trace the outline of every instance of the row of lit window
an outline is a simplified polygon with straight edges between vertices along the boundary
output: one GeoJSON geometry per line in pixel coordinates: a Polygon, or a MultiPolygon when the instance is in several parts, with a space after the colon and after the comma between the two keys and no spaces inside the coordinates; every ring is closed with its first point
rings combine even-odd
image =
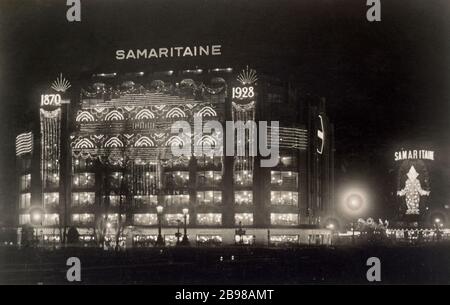
{"type": "MultiPolygon", "coordinates": [[[[218,167],[222,165],[222,158],[217,156],[204,156],[202,157],[197,157],[197,166],[199,167],[216,166],[218,167]]],[[[92,161],[88,159],[84,159],[80,158],[81,159],[77,159],[73,160],[73,164],[76,169],[80,171],[88,171],[93,169],[94,165],[92,161]]],[[[184,167],[188,167],[189,165],[189,160],[185,160],[187,161],[178,161],[175,165],[175,163],[170,164],[169,162],[165,167],[166,168],[170,168],[174,166],[184,167]]]]}
{"type": "MultiPolygon", "coordinates": [[[[298,185],[298,173],[290,171],[271,171],[271,184],[276,186],[297,187],[298,185]]],[[[189,171],[175,171],[173,172],[167,172],[164,174],[166,187],[187,187],[189,180],[189,171]]],[[[197,182],[199,186],[219,186],[222,181],[222,171],[204,171],[202,172],[197,172],[197,182]]],[[[73,178],[73,187],[80,188],[90,188],[95,186],[95,177],[93,173],[76,173],[73,178]]],[[[252,171],[244,170],[235,171],[235,184],[243,186],[252,185],[253,181],[253,175],[252,171]]],[[[123,179],[123,174],[119,172],[115,172],[110,175],[110,183],[111,187],[120,187],[121,179],[123,179]]],[[[25,190],[29,186],[31,178],[30,175],[24,175],[21,180],[21,190],[25,190]]],[[[144,179],[146,183],[156,183],[156,177],[151,172],[146,172],[144,175],[144,179]]]]}
{"type": "MultiPolygon", "coordinates": [[[[282,191],[271,191],[271,204],[275,205],[298,206],[298,192],[282,191]]],[[[204,205],[220,205],[222,202],[222,191],[199,191],[197,194],[197,204],[204,205]]],[[[72,194],[72,206],[87,206],[95,204],[95,192],[77,192],[72,194]]],[[[190,195],[165,195],[163,198],[163,203],[167,206],[184,206],[189,205],[190,199],[190,195]]],[[[238,205],[253,205],[253,191],[235,191],[235,203],[238,205]]],[[[134,203],[139,206],[142,205],[156,206],[158,203],[158,197],[155,195],[139,195],[134,197],[134,203]]],[[[50,193],[44,193],[44,208],[53,208],[59,205],[59,192],[52,192],[50,193]]],[[[31,203],[31,193],[25,193],[20,195],[19,206],[22,209],[30,208],[31,203]]],[[[112,195],[108,197],[110,206],[119,206],[120,202],[120,195],[112,195]]]]}
{"type": "MultiPolygon", "coordinates": [[[[290,226],[298,225],[298,214],[294,213],[270,213],[270,221],[271,225],[290,226]]],[[[203,225],[218,226],[222,225],[222,213],[196,213],[196,221],[198,225],[203,225]]],[[[147,213],[145,214],[133,214],[133,221],[135,225],[156,225],[158,221],[157,213],[147,213]]],[[[85,225],[93,224],[95,218],[94,214],[86,213],[81,214],[72,214],[72,221],[74,224],[85,225]]],[[[235,225],[249,226],[253,225],[253,213],[237,213],[234,215],[235,225]]],[[[163,220],[165,225],[174,226],[184,221],[184,215],[180,213],[174,214],[163,214],[163,220]]],[[[59,224],[59,215],[55,213],[51,214],[44,214],[42,221],[42,225],[46,225],[50,226],[59,224]]],[[[118,223],[119,218],[119,214],[108,214],[105,220],[109,223],[114,225],[118,223]]],[[[30,214],[19,214],[19,224],[22,225],[31,223],[30,214]]],[[[122,214],[122,221],[125,222],[126,216],[122,214]]],[[[187,215],[187,223],[189,223],[189,215],[187,215]]]]}
{"type": "MultiPolygon", "coordinates": [[[[166,187],[187,187],[189,180],[189,171],[175,171],[173,172],[166,172],[164,175],[166,187]]],[[[199,186],[219,186],[222,180],[222,175],[221,171],[204,171],[197,173],[197,182],[199,186]]],[[[75,188],[91,188],[95,186],[95,177],[94,173],[77,173],[73,175],[72,186],[75,188]]],[[[111,187],[119,188],[124,175],[119,172],[115,172],[110,175],[109,183],[111,187]]],[[[142,183],[151,184],[156,184],[156,176],[150,172],[145,172],[142,179],[142,183]]]]}

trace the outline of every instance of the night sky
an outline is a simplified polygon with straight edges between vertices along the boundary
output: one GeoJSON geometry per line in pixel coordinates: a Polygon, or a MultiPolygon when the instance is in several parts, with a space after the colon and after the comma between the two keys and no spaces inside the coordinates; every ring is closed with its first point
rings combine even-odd
{"type": "MultiPolygon", "coordinates": [[[[30,122],[38,120],[39,86],[46,86],[61,72],[71,80],[91,71],[104,72],[119,72],[149,70],[156,61],[143,60],[133,64],[115,61],[115,49],[164,47],[168,46],[218,43],[223,45],[221,62],[233,64],[238,63],[261,67],[295,79],[303,93],[326,97],[330,117],[336,128],[336,180],[338,190],[345,185],[358,182],[370,190],[374,215],[388,215],[393,206],[388,194],[392,187],[389,177],[393,164],[392,150],[403,142],[431,143],[439,156],[437,178],[432,183],[443,204],[450,204],[450,125],[450,2],[446,0],[382,0],[382,22],[370,24],[365,17],[367,8],[364,0],[335,0],[271,1],[261,0],[169,1],[117,1],[108,0],[82,1],[82,23],[67,23],[65,1],[21,1],[1,0],[0,5],[0,126],[2,141],[0,148],[0,217],[5,215],[16,202],[15,155],[14,138],[17,133],[29,129],[30,122]]],[[[191,67],[198,62],[186,60],[186,68],[191,67]]],[[[170,65],[170,59],[157,62],[170,65]]]]}

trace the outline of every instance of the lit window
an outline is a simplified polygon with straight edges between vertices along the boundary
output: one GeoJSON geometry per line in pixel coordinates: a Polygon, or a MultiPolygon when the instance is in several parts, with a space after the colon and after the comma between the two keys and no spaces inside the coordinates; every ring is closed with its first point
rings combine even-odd
{"type": "Polygon", "coordinates": [[[141,174],[143,175],[138,175],[138,178],[136,182],[137,190],[147,194],[152,193],[153,190],[157,188],[157,175],[155,170],[155,172],[151,171],[145,171],[141,174]]]}
{"type": "Polygon", "coordinates": [[[222,181],[222,172],[220,171],[204,171],[202,172],[197,172],[197,183],[199,187],[209,187],[220,186],[222,181]]]}
{"type": "Polygon", "coordinates": [[[241,223],[242,226],[249,226],[253,225],[253,214],[251,213],[236,213],[234,218],[235,220],[235,225],[239,225],[241,223]]]}
{"type": "Polygon", "coordinates": [[[279,166],[291,167],[295,167],[297,163],[297,159],[295,157],[291,156],[280,156],[279,159],[279,166]]]}
{"type": "Polygon", "coordinates": [[[175,205],[176,206],[185,206],[189,204],[189,195],[167,195],[165,196],[164,197],[164,204],[167,206],[175,205]]]}
{"type": "Polygon", "coordinates": [[[26,174],[28,175],[22,175],[20,178],[20,191],[25,191],[30,189],[31,183],[31,174],[26,174]]]}
{"type": "Polygon", "coordinates": [[[73,177],[72,184],[74,188],[91,188],[95,186],[95,177],[94,173],[77,173],[73,175],[73,177]]]}
{"type": "Polygon", "coordinates": [[[252,205],[253,203],[253,192],[251,191],[235,191],[235,203],[238,205],[252,205]]]}
{"type": "Polygon", "coordinates": [[[135,205],[140,206],[156,206],[157,204],[157,196],[155,195],[137,195],[135,196],[134,197],[134,201],[135,205]]]}
{"type": "MultiPolygon", "coordinates": [[[[170,226],[174,226],[178,225],[178,221],[180,221],[180,224],[184,224],[184,216],[182,213],[178,213],[176,214],[165,214],[164,217],[166,225],[170,226]]],[[[187,219],[186,220],[187,224],[189,224],[189,215],[187,215],[187,219]]]]}
{"type": "Polygon", "coordinates": [[[23,193],[25,194],[20,194],[19,203],[19,207],[22,209],[26,209],[30,207],[31,203],[31,194],[29,193],[23,193]]]}
{"type": "Polygon", "coordinates": [[[294,245],[299,243],[299,236],[297,235],[271,235],[270,238],[270,244],[276,246],[285,246],[294,245]]]}
{"type": "Polygon", "coordinates": [[[52,214],[44,214],[44,218],[43,223],[44,226],[55,226],[59,224],[59,214],[54,213],[52,214]]]}
{"type": "Polygon", "coordinates": [[[253,235],[235,235],[235,243],[240,244],[249,245],[253,245],[255,242],[255,236],[253,235]]]}
{"type": "Polygon", "coordinates": [[[47,164],[49,171],[46,175],[45,179],[43,182],[43,187],[46,188],[55,188],[59,187],[59,181],[60,179],[59,174],[55,173],[52,173],[53,170],[58,171],[58,165],[56,160],[54,165],[53,162],[48,162],[47,164]]]}
{"type": "MultiPolygon", "coordinates": [[[[120,196],[118,195],[110,195],[109,198],[109,205],[113,207],[118,207],[120,204],[120,196]]],[[[125,201],[125,196],[122,196],[122,205],[125,201]]]]}
{"type": "Polygon", "coordinates": [[[188,187],[189,179],[189,172],[187,171],[176,171],[172,172],[166,172],[165,175],[165,184],[166,188],[174,188],[179,187],[181,188],[188,187]]]}
{"type": "Polygon", "coordinates": [[[271,204],[274,205],[284,205],[297,206],[298,204],[298,192],[282,191],[271,191],[271,204]]]}
{"type": "Polygon", "coordinates": [[[252,185],[253,181],[253,172],[249,170],[236,170],[234,180],[236,185],[243,186],[248,186],[252,185]]]}
{"type": "Polygon", "coordinates": [[[219,156],[210,156],[202,155],[204,156],[197,157],[197,165],[199,168],[214,167],[221,167],[222,163],[222,158],[219,156]]]}
{"type": "Polygon", "coordinates": [[[93,192],[78,192],[72,194],[72,206],[86,206],[93,205],[95,202],[95,193],[93,192]]]}
{"type": "Polygon", "coordinates": [[[157,224],[157,214],[153,213],[147,213],[145,214],[134,214],[133,217],[133,221],[135,225],[153,225],[157,224]]]}
{"type": "Polygon", "coordinates": [[[298,174],[297,172],[287,171],[271,171],[271,184],[275,186],[289,187],[296,188],[298,185],[298,174]]]}
{"type": "Polygon", "coordinates": [[[222,203],[222,192],[220,191],[199,191],[201,192],[197,192],[197,204],[204,205],[218,205],[222,203]]]}
{"type": "Polygon", "coordinates": [[[22,225],[29,224],[31,222],[30,215],[31,214],[20,214],[19,217],[19,224],[22,225]]]}
{"type": "Polygon", "coordinates": [[[73,159],[72,162],[73,165],[77,171],[87,171],[92,170],[93,166],[93,161],[89,159],[77,158],[79,159],[73,159]]]}
{"type": "Polygon", "coordinates": [[[270,216],[271,225],[289,226],[293,226],[298,225],[298,214],[294,213],[271,213],[270,216]]]}
{"type": "Polygon", "coordinates": [[[57,192],[53,192],[49,193],[44,193],[44,208],[53,208],[58,207],[59,203],[59,193],[57,192]]]}
{"type": "Polygon", "coordinates": [[[72,214],[72,220],[73,224],[80,225],[86,225],[93,224],[94,222],[94,214],[89,214],[86,213],[82,214],[72,214]]]}
{"type": "Polygon", "coordinates": [[[199,245],[212,246],[218,246],[222,244],[223,240],[222,236],[220,235],[208,235],[204,234],[202,235],[197,235],[196,240],[199,245]]]}
{"type": "Polygon", "coordinates": [[[221,225],[222,223],[222,214],[218,213],[198,213],[197,216],[197,224],[202,225],[221,225]]]}
{"type": "MultiPolygon", "coordinates": [[[[104,214],[101,216],[103,220],[110,224],[114,226],[117,226],[119,219],[119,215],[118,213],[115,213],[111,214],[104,215],[106,214],[104,214]]],[[[124,223],[125,223],[126,219],[126,215],[125,214],[121,214],[121,222],[124,223]]]]}
{"type": "Polygon", "coordinates": [[[121,187],[121,183],[123,178],[123,174],[120,172],[114,172],[110,174],[109,179],[109,184],[111,188],[115,188],[116,189],[121,187]]]}

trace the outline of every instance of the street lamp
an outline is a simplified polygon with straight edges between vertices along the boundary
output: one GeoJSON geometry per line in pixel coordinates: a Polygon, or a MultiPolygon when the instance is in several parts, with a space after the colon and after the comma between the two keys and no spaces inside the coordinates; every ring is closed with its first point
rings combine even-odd
{"type": "Polygon", "coordinates": [[[437,241],[439,241],[441,238],[441,232],[440,228],[444,226],[443,225],[440,218],[435,218],[434,222],[435,222],[434,226],[436,230],[435,231],[437,241]]]}
{"type": "Polygon", "coordinates": [[[182,235],[180,232],[180,226],[181,220],[179,219],[177,219],[177,231],[175,235],[177,239],[177,243],[175,244],[180,245],[180,238],[182,235]]]}
{"type": "Polygon", "coordinates": [[[184,233],[181,244],[185,246],[188,246],[189,244],[189,240],[187,234],[187,216],[189,211],[188,208],[183,208],[182,213],[183,211],[184,221],[184,233]]]}
{"type": "Polygon", "coordinates": [[[156,244],[158,246],[164,246],[165,244],[164,240],[161,233],[162,225],[162,220],[163,206],[160,205],[156,207],[156,208],[158,219],[158,234],[156,244]]]}

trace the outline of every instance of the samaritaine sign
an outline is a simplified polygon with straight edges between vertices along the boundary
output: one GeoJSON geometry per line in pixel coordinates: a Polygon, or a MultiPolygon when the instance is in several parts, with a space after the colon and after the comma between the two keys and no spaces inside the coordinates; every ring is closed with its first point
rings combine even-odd
{"type": "Polygon", "coordinates": [[[126,60],[149,59],[169,58],[186,57],[213,56],[217,56],[221,55],[221,45],[205,45],[201,46],[188,46],[170,47],[135,49],[128,49],[126,50],[122,49],[116,50],[116,60],[126,60]]]}
{"type": "Polygon", "coordinates": [[[434,151],[426,150],[401,150],[403,151],[399,151],[395,152],[394,159],[395,161],[408,160],[422,159],[423,160],[434,160],[434,151]]]}

